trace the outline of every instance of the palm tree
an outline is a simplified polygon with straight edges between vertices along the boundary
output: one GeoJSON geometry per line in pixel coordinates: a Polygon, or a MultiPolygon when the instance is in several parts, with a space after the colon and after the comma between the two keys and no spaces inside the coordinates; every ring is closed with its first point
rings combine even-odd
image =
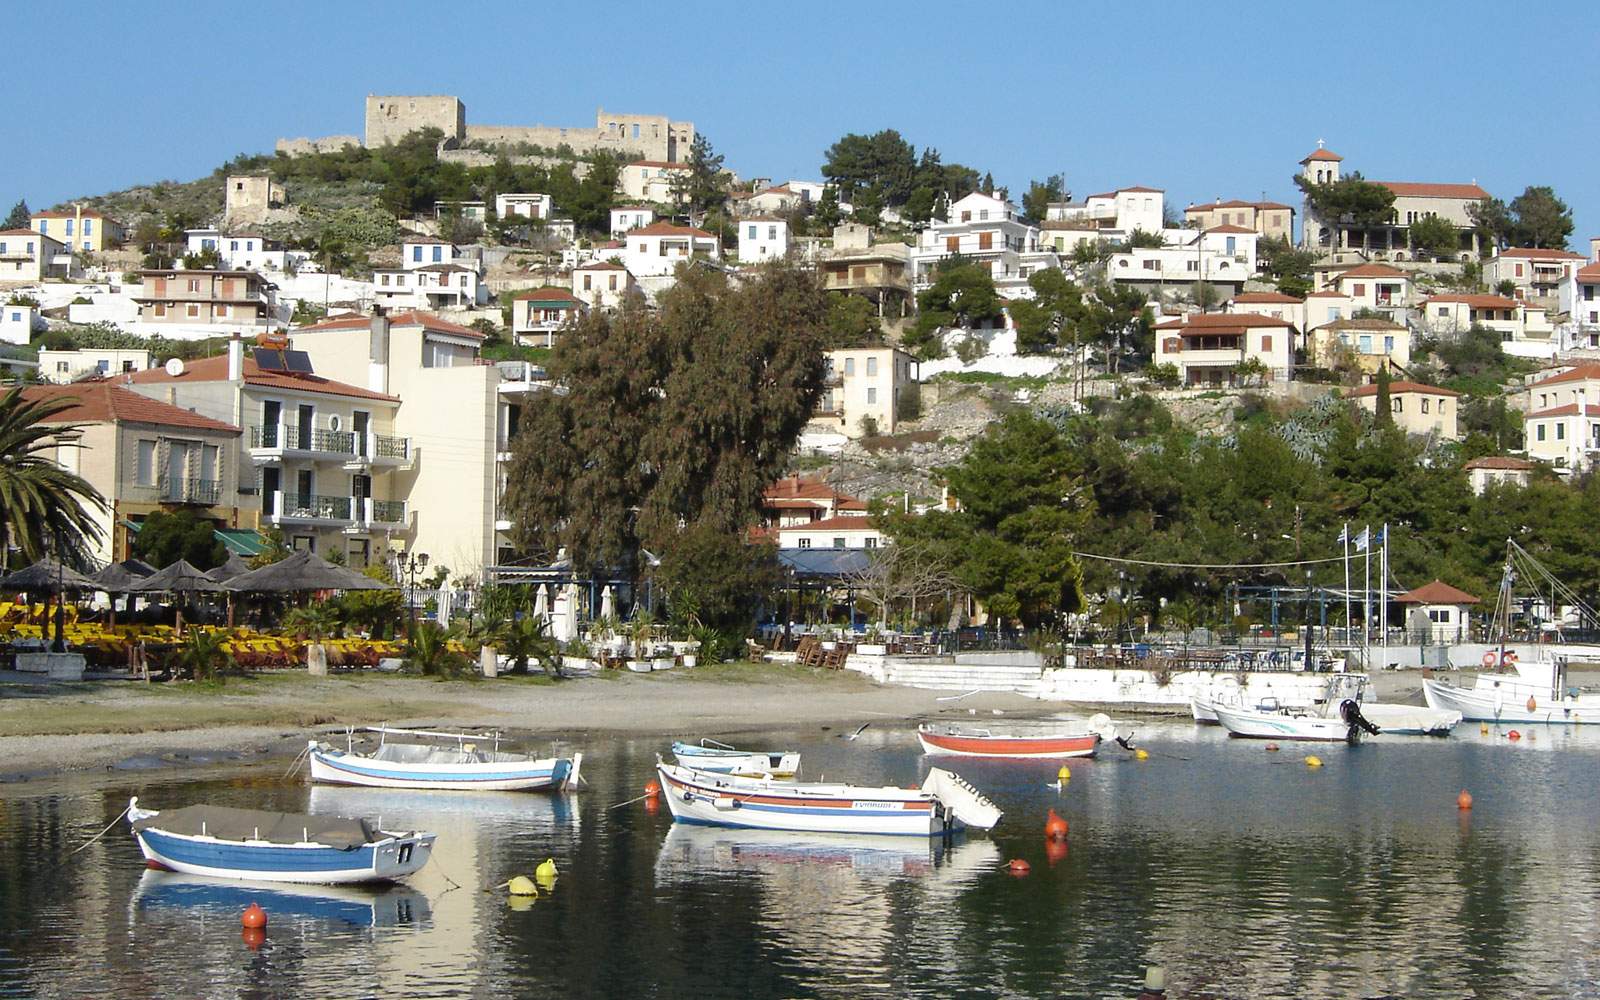
{"type": "Polygon", "coordinates": [[[70,562],[85,564],[89,546],[102,535],[93,515],[109,509],[102,495],[84,479],[60,466],[49,454],[59,447],[80,447],[74,439],[81,426],[48,421],[74,406],[75,398],[65,396],[27,400],[20,385],[0,397],[0,530],[6,534],[2,541],[19,549],[29,564],[49,554],[59,554],[70,562]]]}
{"type": "Polygon", "coordinates": [[[541,619],[529,614],[502,622],[492,635],[501,652],[512,660],[512,672],[527,673],[530,661],[537,663],[553,676],[561,676],[561,665],[559,644],[549,633],[548,623],[541,619]]]}
{"type": "Polygon", "coordinates": [[[225,638],[221,633],[192,629],[185,644],[181,645],[172,653],[171,662],[176,671],[187,674],[191,679],[199,681],[224,681],[224,672],[234,667],[234,660],[224,647],[225,638]]]}

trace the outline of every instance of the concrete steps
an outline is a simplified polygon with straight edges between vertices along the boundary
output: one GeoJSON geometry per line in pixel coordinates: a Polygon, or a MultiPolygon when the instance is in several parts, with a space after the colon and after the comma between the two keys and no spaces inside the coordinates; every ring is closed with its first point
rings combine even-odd
{"type": "Polygon", "coordinates": [[[974,690],[1008,692],[1032,695],[1036,692],[1041,675],[1041,668],[1028,666],[968,665],[941,663],[920,663],[912,664],[891,662],[884,665],[882,682],[926,689],[970,691],[974,690]]]}

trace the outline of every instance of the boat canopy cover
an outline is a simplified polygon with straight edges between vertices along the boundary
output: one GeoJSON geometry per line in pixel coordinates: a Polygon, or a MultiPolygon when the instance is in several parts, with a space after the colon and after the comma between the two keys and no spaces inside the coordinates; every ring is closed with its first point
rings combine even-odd
{"type": "Polygon", "coordinates": [[[335,816],[286,813],[207,805],[192,805],[162,812],[133,823],[134,831],[149,829],[168,833],[195,836],[205,835],[227,840],[262,840],[280,844],[307,841],[347,851],[388,837],[365,821],[335,816]]]}

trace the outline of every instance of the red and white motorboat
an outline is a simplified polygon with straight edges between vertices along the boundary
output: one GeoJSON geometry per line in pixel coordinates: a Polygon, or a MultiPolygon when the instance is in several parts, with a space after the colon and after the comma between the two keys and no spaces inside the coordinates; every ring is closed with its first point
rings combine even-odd
{"type": "Polygon", "coordinates": [[[1094,755],[1102,738],[1100,733],[1087,729],[1032,733],[998,733],[986,728],[924,723],[918,727],[918,739],[926,755],[952,755],[978,757],[1035,759],[1081,757],[1094,755]]]}

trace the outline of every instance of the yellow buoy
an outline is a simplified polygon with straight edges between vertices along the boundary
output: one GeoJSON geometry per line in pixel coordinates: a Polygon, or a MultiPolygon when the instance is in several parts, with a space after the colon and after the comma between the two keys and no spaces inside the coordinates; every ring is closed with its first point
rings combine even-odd
{"type": "Polygon", "coordinates": [[[548,891],[552,889],[558,874],[557,867],[552,859],[547,859],[536,868],[535,878],[540,887],[548,891]]]}
{"type": "Polygon", "coordinates": [[[1316,756],[1312,755],[1305,758],[1305,764],[1309,767],[1315,768],[1323,765],[1322,760],[1316,756]]]}
{"type": "Polygon", "coordinates": [[[1488,735],[1489,728],[1486,722],[1482,722],[1484,723],[1480,723],[1480,735],[1488,735]]]}
{"type": "Polygon", "coordinates": [[[536,896],[538,891],[533,881],[526,877],[519,875],[509,880],[506,886],[510,894],[514,896],[536,896]]]}
{"type": "Polygon", "coordinates": [[[1144,760],[1148,759],[1149,755],[1147,751],[1141,748],[1135,751],[1135,758],[1139,760],[1144,760]]]}
{"type": "Polygon", "coordinates": [[[1058,771],[1058,781],[1065,782],[1071,779],[1071,773],[1069,767],[1063,764],[1058,771]]]}

